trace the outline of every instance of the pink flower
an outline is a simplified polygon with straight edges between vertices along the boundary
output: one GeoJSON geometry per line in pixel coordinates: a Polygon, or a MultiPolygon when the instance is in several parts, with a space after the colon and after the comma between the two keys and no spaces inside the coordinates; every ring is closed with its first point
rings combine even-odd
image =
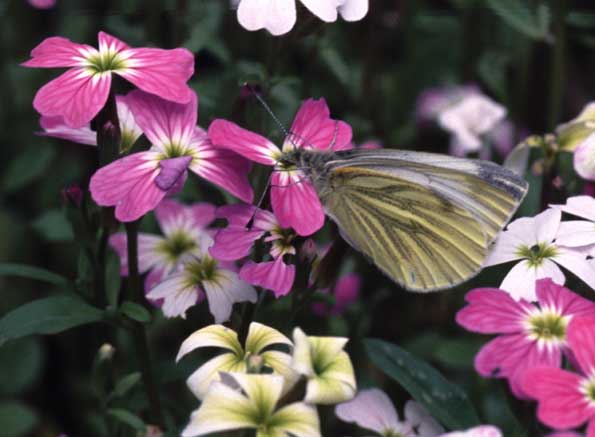
{"type": "Polygon", "coordinates": [[[209,136],[215,145],[225,147],[253,161],[275,167],[271,180],[271,205],[282,228],[293,228],[301,236],[311,235],[323,226],[325,217],[324,210],[313,186],[301,170],[292,165],[287,165],[280,161],[282,154],[301,147],[323,150],[343,150],[351,148],[352,131],[350,126],[344,122],[331,119],[329,109],[324,99],[317,100],[309,99],[303,103],[296,116],[289,134],[285,139],[282,150],[267,139],[257,134],[244,129],[233,123],[225,120],[216,120],[209,126],[209,136]]]}
{"type": "Polygon", "coordinates": [[[567,340],[577,366],[578,373],[553,367],[535,367],[527,371],[523,379],[522,386],[525,393],[538,401],[537,416],[541,422],[557,430],[566,430],[580,426],[588,422],[586,437],[595,437],[595,317],[578,317],[569,322],[567,340]]]}
{"type": "Polygon", "coordinates": [[[592,133],[578,144],[574,152],[573,159],[574,169],[579,176],[589,181],[595,181],[595,133],[592,133]]]}
{"type": "MultiPolygon", "coordinates": [[[[61,116],[47,117],[43,115],[40,119],[40,124],[43,130],[39,135],[57,138],[81,144],[97,146],[97,133],[91,129],[90,123],[80,127],[76,128],[71,127],[66,124],[61,116]]],[[[124,152],[132,148],[138,139],[142,135],[142,131],[136,122],[127,102],[127,96],[116,96],[116,105],[121,135],[120,152],[124,152]]]]}
{"type": "MultiPolygon", "coordinates": [[[[361,279],[357,273],[348,273],[338,280],[332,292],[336,302],[331,306],[321,302],[316,302],[311,306],[314,313],[320,316],[339,315],[345,312],[347,308],[357,301],[361,285],[361,279]]],[[[329,293],[329,289],[324,289],[320,292],[328,294],[329,293]]]]}
{"type": "Polygon", "coordinates": [[[117,219],[123,222],[133,221],[155,208],[166,195],[179,192],[183,186],[189,169],[198,175],[226,189],[246,202],[252,202],[253,193],[247,179],[250,163],[231,151],[214,147],[204,131],[196,126],[197,118],[197,95],[192,93],[190,103],[181,104],[165,101],[158,97],[138,90],[128,93],[127,100],[136,121],[153,145],[149,151],[134,153],[118,160],[98,170],[91,179],[90,190],[95,201],[102,206],[116,206],[115,214],[117,219]]]}
{"type": "Polygon", "coordinates": [[[500,430],[494,426],[488,425],[482,425],[470,429],[465,431],[456,431],[440,435],[439,437],[502,437],[502,434],[500,430]]]}
{"type": "Polygon", "coordinates": [[[507,378],[514,394],[522,399],[527,397],[521,386],[522,377],[527,370],[538,365],[560,366],[562,353],[566,350],[567,339],[566,332],[567,325],[573,317],[595,313],[595,304],[548,279],[537,280],[537,305],[523,299],[516,301],[507,293],[499,289],[483,288],[472,290],[466,296],[467,305],[457,313],[456,319],[458,324],[471,331],[486,334],[501,334],[482,348],[475,359],[475,369],[484,377],[507,378]]]}
{"type": "Polygon", "coordinates": [[[90,122],[106,103],[111,85],[112,73],[118,74],[146,92],[157,95],[167,100],[179,103],[188,103],[192,98],[192,92],[186,83],[194,71],[194,56],[186,49],[167,50],[152,48],[131,48],[116,38],[104,32],[98,32],[99,50],[87,45],[74,43],[63,37],[49,37],[31,51],[31,59],[21,65],[28,67],[53,68],[58,67],[71,67],[68,71],[44,86],[37,93],[33,103],[36,110],[46,117],[60,116],[69,127],[81,127],[90,122]]]}
{"type": "Polygon", "coordinates": [[[549,209],[536,216],[520,218],[509,224],[506,230],[501,232],[485,262],[485,266],[495,265],[512,261],[521,260],[510,271],[504,279],[499,288],[510,293],[513,298],[517,300],[522,298],[531,301],[536,301],[535,288],[535,281],[542,278],[550,278],[558,284],[564,284],[565,276],[557,264],[561,265],[576,275],[592,288],[595,288],[595,266],[588,260],[586,254],[572,248],[561,246],[556,239],[559,231],[561,219],[561,211],[557,209],[549,209]]]}
{"type": "Polygon", "coordinates": [[[33,7],[37,9],[49,9],[53,8],[56,4],[58,0],[28,0],[28,3],[33,7]]]}
{"type": "Polygon", "coordinates": [[[459,86],[443,86],[430,88],[422,92],[417,99],[416,104],[416,119],[418,123],[423,124],[436,121],[441,113],[450,106],[471,95],[481,94],[479,88],[475,85],[461,85],[459,86]]]}
{"type": "MultiPolygon", "coordinates": [[[[183,261],[194,255],[200,254],[199,247],[202,235],[212,232],[206,228],[215,218],[215,206],[207,203],[198,203],[186,206],[174,200],[167,199],[162,201],[155,210],[157,221],[164,235],[160,236],[152,234],[140,233],[138,238],[139,270],[141,274],[148,273],[145,282],[145,291],[147,292],[154,286],[179,267],[183,261]]],[[[109,242],[120,258],[121,275],[128,276],[128,259],[126,234],[121,232],[111,235],[109,242]]]]}
{"type": "Polygon", "coordinates": [[[215,236],[215,243],[208,252],[216,259],[224,261],[235,261],[248,256],[255,241],[265,237],[263,242],[271,244],[269,251],[272,260],[256,263],[249,261],[242,266],[239,273],[240,278],[247,282],[273,291],[276,297],[288,294],[292,288],[295,276],[295,266],[287,263],[284,259],[285,255],[295,255],[296,251],[293,242],[296,236],[291,229],[282,228],[275,217],[271,212],[248,205],[227,205],[217,209],[217,217],[227,219],[228,225],[225,229],[219,230],[215,236]],[[252,221],[251,227],[247,226],[252,221]]]}

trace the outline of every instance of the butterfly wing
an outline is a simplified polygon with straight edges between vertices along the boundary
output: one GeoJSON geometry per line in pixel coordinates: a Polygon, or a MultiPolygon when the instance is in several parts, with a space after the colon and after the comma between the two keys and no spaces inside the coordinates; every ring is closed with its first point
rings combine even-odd
{"type": "Polygon", "coordinates": [[[348,242],[366,255],[391,278],[406,288],[415,291],[430,291],[452,287],[472,277],[481,269],[489,244],[510,218],[522,200],[527,190],[527,183],[511,172],[495,164],[483,161],[461,159],[440,155],[384,149],[338,153],[337,158],[326,163],[326,177],[314,182],[328,214],[337,224],[348,242]]]}

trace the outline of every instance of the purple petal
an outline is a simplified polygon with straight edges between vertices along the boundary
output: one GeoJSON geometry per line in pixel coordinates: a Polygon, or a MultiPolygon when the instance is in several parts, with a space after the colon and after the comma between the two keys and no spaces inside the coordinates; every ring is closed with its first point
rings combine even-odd
{"type": "Polygon", "coordinates": [[[161,190],[168,191],[175,187],[176,183],[182,178],[192,160],[192,156],[185,156],[163,160],[159,162],[160,169],[160,173],[155,179],[155,183],[161,190]]]}

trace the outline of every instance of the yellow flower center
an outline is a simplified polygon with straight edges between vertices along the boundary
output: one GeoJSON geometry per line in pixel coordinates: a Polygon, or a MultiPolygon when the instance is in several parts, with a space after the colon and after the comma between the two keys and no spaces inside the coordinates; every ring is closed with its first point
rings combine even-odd
{"type": "Polygon", "coordinates": [[[180,256],[196,248],[197,244],[190,234],[183,232],[177,232],[173,233],[157,247],[157,250],[163,253],[170,261],[175,262],[179,259],[180,256]]]}
{"type": "Polygon", "coordinates": [[[556,309],[544,309],[530,316],[527,320],[527,327],[529,338],[543,343],[558,344],[564,343],[566,340],[566,329],[569,322],[569,317],[561,315],[556,309]]]}
{"type": "Polygon", "coordinates": [[[546,259],[555,257],[558,253],[557,249],[555,246],[544,243],[540,243],[530,247],[528,246],[520,246],[517,251],[518,256],[525,258],[528,262],[530,266],[535,268],[540,266],[543,262],[546,259]]]}

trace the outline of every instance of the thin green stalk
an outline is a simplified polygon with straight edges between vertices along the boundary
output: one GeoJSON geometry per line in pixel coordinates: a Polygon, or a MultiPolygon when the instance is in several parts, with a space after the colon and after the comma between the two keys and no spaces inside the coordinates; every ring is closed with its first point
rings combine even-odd
{"type": "MultiPolygon", "coordinates": [[[[151,358],[145,326],[141,323],[135,321],[132,331],[135,346],[139,360],[143,383],[149,403],[152,419],[157,425],[163,429],[164,425],[164,420],[159,395],[153,377],[151,358]]],[[[138,231],[139,221],[126,223],[127,246],[128,256],[128,268],[129,272],[128,281],[128,298],[132,301],[142,304],[144,300],[144,296],[142,286],[138,265],[138,231]]]]}
{"type": "Polygon", "coordinates": [[[550,69],[550,93],[548,121],[547,127],[550,132],[553,132],[561,117],[566,78],[565,60],[566,40],[566,28],[567,0],[552,0],[554,21],[553,26],[554,41],[551,58],[550,69]]]}

